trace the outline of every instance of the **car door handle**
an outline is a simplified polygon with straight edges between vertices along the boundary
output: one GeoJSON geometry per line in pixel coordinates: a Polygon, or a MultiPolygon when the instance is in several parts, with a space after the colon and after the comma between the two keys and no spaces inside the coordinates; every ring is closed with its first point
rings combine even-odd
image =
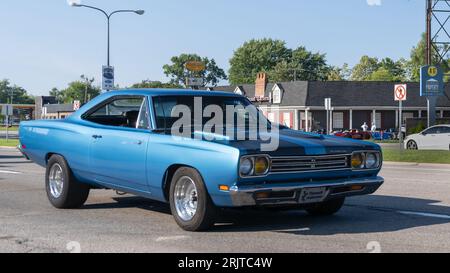
{"type": "Polygon", "coordinates": [[[142,145],[143,141],[139,140],[135,142],[132,144],[141,145],[142,145]]]}
{"type": "Polygon", "coordinates": [[[103,137],[100,135],[93,135],[92,138],[96,139],[100,139],[103,137]]]}

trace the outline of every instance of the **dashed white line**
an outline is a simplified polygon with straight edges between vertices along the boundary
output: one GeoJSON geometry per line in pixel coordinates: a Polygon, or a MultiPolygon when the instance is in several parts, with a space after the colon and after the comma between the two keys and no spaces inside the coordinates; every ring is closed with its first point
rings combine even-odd
{"type": "Polygon", "coordinates": [[[413,215],[426,217],[430,217],[444,219],[450,219],[450,215],[439,214],[429,213],[420,212],[406,211],[397,211],[398,213],[408,215],[413,215]]]}
{"type": "Polygon", "coordinates": [[[191,238],[188,236],[181,235],[179,236],[172,236],[160,237],[156,238],[155,242],[168,241],[173,241],[185,239],[191,238]]]}
{"type": "Polygon", "coordinates": [[[0,173],[11,174],[22,174],[19,172],[11,171],[1,170],[0,169],[0,173]]]}

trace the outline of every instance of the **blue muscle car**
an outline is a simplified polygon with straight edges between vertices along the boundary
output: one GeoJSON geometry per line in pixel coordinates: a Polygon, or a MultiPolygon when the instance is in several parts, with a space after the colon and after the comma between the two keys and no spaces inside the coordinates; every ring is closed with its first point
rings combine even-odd
{"type": "Polygon", "coordinates": [[[175,220],[183,229],[191,231],[204,230],[212,226],[221,208],[254,206],[289,207],[304,209],[314,215],[330,215],[336,213],[343,205],[346,197],[373,193],[385,182],[378,174],[382,165],[382,154],[379,146],[372,143],[296,131],[269,123],[259,110],[245,97],[227,92],[218,92],[183,90],[143,90],[123,90],[104,93],[88,103],[71,116],[63,120],[41,120],[22,122],[20,126],[20,150],[28,158],[46,168],[45,185],[49,201],[57,208],[76,208],[84,204],[91,189],[111,189],[169,203],[175,220]],[[263,146],[269,142],[274,138],[277,146],[271,150],[263,146]],[[210,121],[225,121],[221,126],[210,121]],[[199,115],[195,112],[197,107],[204,112],[199,115]],[[256,119],[259,123],[250,125],[256,119]]]}

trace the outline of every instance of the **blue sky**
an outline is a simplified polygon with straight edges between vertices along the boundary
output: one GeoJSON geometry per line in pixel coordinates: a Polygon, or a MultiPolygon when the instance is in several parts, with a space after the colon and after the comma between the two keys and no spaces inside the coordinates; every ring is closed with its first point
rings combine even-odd
{"type": "MultiPolygon", "coordinates": [[[[194,53],[215,58],[218,64],[227,70],[234,50],[248,39],[268,37],[285,40],[289,47],[306,46],[309,50],[326,53],[328,62],[333,65],[341,65],[346,62],[353,66],[364,53],[371,56],[397,58],[409,56],[410,49],[416,44],[425,28],[424,0],[189,0],[82,0],[82,4],[95,5],[107,10],[122,9],[145,9],[147,13],[143,17],[132,14],[118,14],[112,21],[112,63],[116,68],[116,83],[125,86],[145,79],[166,80],[161,67],[169,61],[171,56],[183,53],[194,53]]],[[[65,0],[1,0],[0,8],[0,79],[6,78],[36,95],[47,94],[52,87],[63,88],[71,81],[78,79],[82,73],[96,78],[96,83],[100,85],[101,67],[106,61],[106,25],[104,17],[92,10],[70,7],[65,0]]]]}

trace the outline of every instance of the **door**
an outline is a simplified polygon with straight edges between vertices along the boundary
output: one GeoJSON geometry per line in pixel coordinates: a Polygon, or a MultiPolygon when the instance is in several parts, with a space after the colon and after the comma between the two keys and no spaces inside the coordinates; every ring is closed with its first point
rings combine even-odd
{"type": "Polygon", "coordinates": [[[438,127],[432,127],[420,133],[417,140],[419,149],[420,149],[432,150],[440,148],[437,142],[439,138],[438,131],[438,127]]]}
{"type": "Polygon", "coordinates": [[[119,96],[97,110],[102,112],[101,118],[103,125],[93,130],[92,138],[90,148],[90,160],[91,172],[95,175],[95,180],[101,184],[116,186],[125,190],[130,189],[136,191],[148,191],[146,157],[149,135],[148,106],[146,97],[127,97],[119,96]]]}
{"type": "Polygon", "coordinates": [[[436,148],[440,150],[450,150],[450,127],[443,126],[439,126],[437,130],[436,144],[436,148]]]}

